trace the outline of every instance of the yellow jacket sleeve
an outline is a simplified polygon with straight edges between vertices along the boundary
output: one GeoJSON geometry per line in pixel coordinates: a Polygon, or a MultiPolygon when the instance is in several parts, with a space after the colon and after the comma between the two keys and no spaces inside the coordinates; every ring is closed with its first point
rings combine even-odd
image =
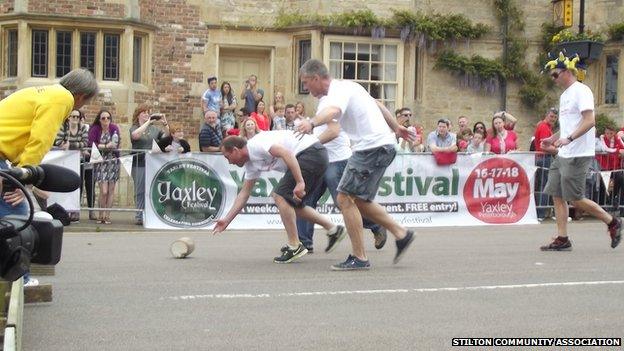
{"type": "Polygon", "coordinates": [[[35,112],[29,139],[19,160],[18,166],[31,165],[38,165],[46,154],[52,147],[57,132],[60,128],[62,124],[69,114],[73,105],[73,100],[71,104],[61,103],[50,103],[39,105],[35,112]]]}

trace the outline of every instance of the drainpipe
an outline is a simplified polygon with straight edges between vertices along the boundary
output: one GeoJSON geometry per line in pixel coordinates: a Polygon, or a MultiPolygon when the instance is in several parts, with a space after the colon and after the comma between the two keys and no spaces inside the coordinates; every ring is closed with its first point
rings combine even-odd
{"type": "MultiPolygon", "coordinates": [[[[509,20],[507,14],[503,18],[503,39],[502,43],[503,55],[503,62],[506,63],[508,56],[508,40],[507,40],[509,25],[509,20]]],[[[507,102],[507,83],[506,79],[500,79],[500,106],[501,106],[500,110],[502,111],[506,110],[507,102]]]]}
{"type": "Polygon", "coordinates": [[[584,0],[580,0],[580,11],[579,24],[578,29],[579,27],[579,33],[583,33],[584,31],[585,24],[584,23],[585,2],[584,0]]]}

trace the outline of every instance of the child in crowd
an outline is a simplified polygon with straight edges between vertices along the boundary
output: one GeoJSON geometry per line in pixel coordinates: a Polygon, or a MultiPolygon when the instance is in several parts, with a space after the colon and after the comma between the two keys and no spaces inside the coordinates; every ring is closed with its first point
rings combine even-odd
{"type": "Polygon", "coordinates": [[[465,150],[466,152],[471,153],[484,152],[485,150],[484,136],[482,132],[478,131],[473,133],[472,138],[465,150]]]}
{"type": "Polygon", "coordinates": [[[421,153],[426,151],[426,146],[423,144],[422,139],[422,134],[417,134],[416,133],[414,142],[412,143],[412,147],[411,151],[415,153],[421,153]]]}
{"type": "Polygon", "coordinates": [[[468,128],[466,128],[461,131],[459,135],[458,146],[458,151],[463,152],[467,151],[467,148],[471,141],[473,137],[473,132],[468,128]]]}
{"type": "Polygon", "coordinates": [[[285,130],[286,128],[285,108],[285,104],[277,104],[275,107],[275,115],[273,118],[273,130],[285,130]]]}

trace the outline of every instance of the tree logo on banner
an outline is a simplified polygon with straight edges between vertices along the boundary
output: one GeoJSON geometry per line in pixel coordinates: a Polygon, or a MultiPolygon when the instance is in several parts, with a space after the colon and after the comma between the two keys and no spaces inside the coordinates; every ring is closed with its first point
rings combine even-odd
{"type": "Polygon", "coordinates": [[[150,187],[150,199],[156,215],[164,222],[172,226],[183,228],[206,226],[218,219],[222,211],[226,197],[225,192],[225,187],[217,173],[206,164],[197,160],[185,159],[183,160],[175,160],[167,163],[157,171],[150,187]]]}
{"type": "Polygon", "coordinates": [[[509,158],[495,157],[479,163],[472,171],[468,177],[463,192],[464,197],[469,213],[476,218],[486,223],[497,224],[516,223],[525,216],[530,203],[530,182],[524,169],[517,163],[509,158]]]}

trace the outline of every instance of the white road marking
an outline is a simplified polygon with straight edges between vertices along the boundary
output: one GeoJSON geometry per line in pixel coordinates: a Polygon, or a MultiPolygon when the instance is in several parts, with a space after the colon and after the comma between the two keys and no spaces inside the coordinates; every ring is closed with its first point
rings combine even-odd
{"type": "Polygon", "coordinates": [[[160,300],[171,300],[175,301],[186,300],[215,299],[249,299],[266,298],[289,297],[323,296],[342,295],[363,295],[386,294],[420,293],[439,292],[475,291],[482,290],[511,289],[541,288],[554,287],[588,286],[609,285],[619,285],[624,284],[623,280],[617,281],[596,281],[574,282],[537,283],[529,284],[497,285],[464,287],[421,288],[409,289],[362,290],[326,291],[304,292],[248,294],[213,294],[191,295],[185,295],[165,297],[161,297],[160,300]]]}

